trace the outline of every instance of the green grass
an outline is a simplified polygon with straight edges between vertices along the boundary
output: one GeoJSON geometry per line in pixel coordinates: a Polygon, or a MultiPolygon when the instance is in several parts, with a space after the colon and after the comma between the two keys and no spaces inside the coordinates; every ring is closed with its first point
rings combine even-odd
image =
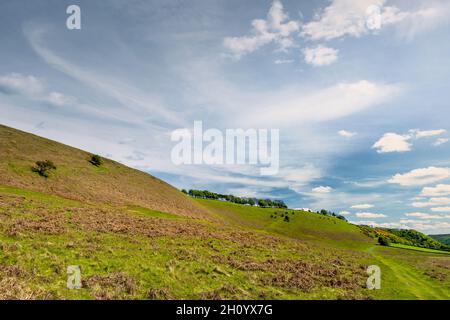
{"type": "MultiPolygon", "coordinates": [[[[218,297],[227,299],[310,299],[362,298],[395,299],[444,299],[449,297],[448,278],[441,283],[423,274],[432,268],[425,264],[414,268],[408,259],[415,256],[414,251],[385,248],[376,245],[360,233],[359,229],[340,220],[302,211],[256,208],[215,201],[202,201],[197,201],[219,221],[214,223],[191,219],[135,206],[122,208],[130,215],[144,219],[142,223],[151,224],[154,219],[179,223],[194,222],[200,227],[210,228],[211,236],[201,237],[169,235],[149,238],[136,233],[95,232],[71,223],[67,224],[67,231],[61,234],[47,234],[34,231],[27,231],[17,236],[11,236],[5,233],[9,218],[0,218],[0,245],[0,266],[19,266],[29,277],[21,278],[22,286],[37,293],[36,298],[69,299],[119,298],[135,299],[160,298],[198,299],[218,297]],[[345,264],[339,269],[348,277],[355,273],[364,273],[361,267],[373,264],[381,265],[383,272],[383,288],[379,291],[368,291],[362,286],[364,278],[359,278],[360,284],[352,289],[336,288],[320,282],[308,291],[263,282],[265,278],[285,273],[282,261],[303,261],[322,268],[334,268],[336,259],[345,264]],[[90,287],[79,290],[66,289],[66,269],[68,265],[80,265],[82,270],[82,279],[105,279],[90,287]],[[279,272],[238,268],[226,262],[230,256],[237,262],[259,264],[274,259],[281,262],[279,272]],[[239,241],[231,235],[228,239],[218,239],[211,235],[239,231],[282,240],[269,246],[245,237],[239,241]],[[120,285],[123,278],[117,275],[124,275],[125,279],[132,279],[131,291],[120,285]],[[291,221],[285,223],[280,212],[288,212],[291,221]],[[317,232],[318,226],[324,230],[317,232]],[[273,218],[276,211],[278,218],[273,218]]],[[[2,186],[0,190],[0,196],[23,200],[23,204],[10,207],[12,218],[39,220],[39,210],[56,213],[71,208],[86,207],[83,203],[41,193],[2,186]]],[[[442,255],[416,252],[423,261],[442,255]]],[[[433,266],[434,270],[447,276],[447,270],[433,266]]],[[[101,206],[102,210],[109,210],[110,206],[101,206]]]]}
{"type": "Polygon", "coordinates": [[[373,264],[379,265],[381,269],[382,289],[374,292],[375,298],[380,299],[389,299],[412,300],[431,300],[450,299],[450,293],[448,285],[448,279],[444,281],[439,278],[440,272],[449,272],[444,269],[437,271],[435,265],[436,261],[446,261],[446,257],[423,252],[404,250],[400,250],[390,247],[376,246],[370,249],[373,259],[373,264]]]}
{"type": "Polygon", "coordinates": [[[406,245],[402,244],[391,243],[389,246],[396,248],[398,248],[410,250],[425,252],[434,253],[439,254],[450,255],[450,252],[446,251],[437,250],[419,247],[406,245]]]}
{"type": "Polygon", "coordinates": [[[133,206],[131,206],[127,208],[129,212],[135,214],[139,214],[151,217],[159,218],[172,219],[186,219],[180,216],[168,213],[153,210],[141,207],[133,206]]]}
{"type": "Polygon", "coordinates": [[[318,240],[327,242],[332,245],[351,246],[367,246],[370,241],[367,237],[362,234],[361,230],[357,227],[339,219],[305,211],[273,208],[263,208],[247,206],[221,201],[210,200],[196,199],[194,200],[226,221],[233,224],[272,233],[305,240],[318,240]],[[289,223],[284,220],[286,214],[289,218],[289,223]]]}

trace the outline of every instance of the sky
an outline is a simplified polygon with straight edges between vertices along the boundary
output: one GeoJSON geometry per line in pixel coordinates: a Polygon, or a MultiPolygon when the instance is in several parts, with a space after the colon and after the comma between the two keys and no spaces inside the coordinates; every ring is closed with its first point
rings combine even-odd
{"type": "Polygon", "coordinates": [[[450,233],[450,89],[450,2],[446,0],[342,0],[313,1],[215,0],[113,0],[105,1],[17,0],[0,2],[0,123],[42,136],[110,158],[158,177],[179,188],[203,189],[240,196],[281,199],[293,208],[326,209],[342,214],[351,222],[386,227],[411,228],[431,234],[450,233]],[[204,129],[279,129],[279,170],[275,175],[261,176],[260,165],[245,164],[241,165],[176,164],[171,160],[172,133],[179,128],[193,129],[194,121],[202,121],[204,129]],[[67,29],[68,5],[78,5],[81,10],[81,29],[67,29]]]}

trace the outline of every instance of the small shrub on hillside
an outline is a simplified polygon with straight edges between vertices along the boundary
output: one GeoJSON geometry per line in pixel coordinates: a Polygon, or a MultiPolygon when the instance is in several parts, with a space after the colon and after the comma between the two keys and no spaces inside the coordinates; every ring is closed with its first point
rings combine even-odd
{"type": "Polygon", "coordinates": [[[390,242],[389,241],[386,237],[378,237],[378,243],[383,246],[389,246],[390,242]]]}
{"type": "Polygon", "coordinates": [[[92,155],[90,160],[88,161],[95,166],[97,166],[97,167],[101,166],[103,162],[102,158],[98,155],[92,155]]]}
{"type": "Polygon", "coordinates": [[[36,166],[32,168],[32,171],[37,173],[41,176],[47,178],[48,178],[51,170],[56,170],[56,166],[55,165],[52,161],[48,160],[44,160],[46,161],[36,161],[35,165],[36,166]]]}
{"type": "Polygon", "coordinates": [[[289,216],[285,216],[284,219],[285,222],[289,222],[290,221],[289,216]]]}

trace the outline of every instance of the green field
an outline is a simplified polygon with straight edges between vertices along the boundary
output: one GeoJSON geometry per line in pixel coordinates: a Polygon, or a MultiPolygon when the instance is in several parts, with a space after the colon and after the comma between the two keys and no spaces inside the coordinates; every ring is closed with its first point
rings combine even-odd
{"type": "Polygon", "coordinates": [[[0,127],[0,218],[0,299],[450,299],[450,257],[445,254],[379,246],[375,239],[365,235],[360,228],[339,219],[297,210],[258,208],[219,201],[191,199],[174,188],[149,175],[106,160],[101,169],[91,167],[88,153],[5,127],[0,127]],[[39,176],[30,169],[34,162],[49,157],[58,167],[47,179],[39,176]],[[367,269],[371,265],[379,265],[382,273],[382,288],[374,291],[366,289],[367,269]],[[67,266],[81,266],[82,289],[67,289],[67,266]]]}
{"type": "Polygon", "coordinates": [[[450,255],[450,252],[446,251],[437,250],[419,247],[406,245],[402,244],[391,243],[389,246],[397,248],[401,248],[403,249],[419,251],[424,252],[434,253],[441,254],[445,254],[450,255]]]}

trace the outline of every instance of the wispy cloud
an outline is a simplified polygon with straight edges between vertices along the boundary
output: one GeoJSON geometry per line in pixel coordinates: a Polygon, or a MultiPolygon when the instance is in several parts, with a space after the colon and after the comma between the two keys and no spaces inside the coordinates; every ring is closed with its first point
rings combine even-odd
{"type": "Polygon", "coordinates": [[[406,213],[405,216],[411,217],[415,217],[421,219],[432,219],[430,220],[439,219],[444,219],[449,218],[446,216],[429,214],[427,213],[416,212],[412,212],[414,213],[406,213]]]}
{"type": "Polygon", "coordinates": [[[25,75],[18,73],[11,73],[4,75],[0,75],[0,92],[7,94],[14,94],[21,95],[29,99],[36,101],[40,101],[58,107],[71,106],[76,100],[75,98],[56,91],[50,91],[43,80],[31,75],[25,75]]]}
{"type": "Polygon", "coordinates": [[[370,204],[359,204],[355,205],[352,205],[351,208],[354,209],[369,209],[374,207],[374,205],[370,204]]]}
{"type": "Polygon", "coordinates": [[[399,36],[405,39],[410,40],[421,33],[429,31],[441,25],[448,23],[448,18],[450,15],[450,7],[446,1],[437,1],[429,2],[421,7],[408,10],[402,10],[395,6],[386,6],[386,0],[361,0],[357,1],[349,0],[331,0],[331,3],[317,14],[313,20],[305,24],[302,29],[302,35],[313,40],[330,40],[345,37],[351,37],[358,38],[364,35],[377,32],[379,28],[385,28],[391,26],[396,26],[399,36]],[[368,23],[369,19],[379,19],[379,25],[371,28],[368,23]],[[369,10],[375,6],[376,10],[369,10]]]}
{"type": "Polygon", "coordinates": [[[56,54],[46,47],[43,39],[46,33],[46,29],[41,26],[31,26],[29,25],[24,28],[24,33],[34,51],[48,64],[58,70],[88,86],[104,94],[122,104],[123,109],[140,115],[135,119],[142,119],[142,115],[156,115],[167,123],[174,125],[180,125],[185,124],[181,116],[169,109],[161,101],[158,97],[149,95],[141,92],[134,87],[118,80],[113,80],[106,77],[102,77],[100,74],[85,70],[67,61],[56,54]]]}
{"type": "Polygon", "coordinates": [[[337,132],[339,133],[338,134],[343,137],[346,138],[351,138],[358,134],[356,132],[352,132],[345,130],[341,130],[337,132]]]}
{"type": "Polygon", "coordinates": [[[320,187],[316,187],[312,189],[312,192],[315,193],[321,194],[330,193],[332,190],[332,188],[328,186],[318,186],[320,187]]]}

